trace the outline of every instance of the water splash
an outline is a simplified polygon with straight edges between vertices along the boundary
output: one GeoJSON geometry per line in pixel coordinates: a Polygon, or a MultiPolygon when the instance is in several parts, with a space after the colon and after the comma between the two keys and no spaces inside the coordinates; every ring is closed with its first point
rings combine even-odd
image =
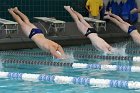
{"type": "MultiPolygon", "coordinates": [[[[128,44],[125,44],[121,47],[116,47],[118,48],[114,47],[113,47],[110,54],[108,55],[116,55],[123,56],[127,56],[126,52],[125,54],[126,46],[128,44]]],[[[105,56],[109,54],[104,52],[103,56],[104,54],[105,56]]]]}
{"type": "Polygon", "coordinates": [[[74,57],[73,52],[69,53],[65,53],[64,57],[61,59],[60,59],[53,57],[53,60],[51,61],[56,62],[62,62],[75,63],[73,62],[77,61],[74,57]]]}

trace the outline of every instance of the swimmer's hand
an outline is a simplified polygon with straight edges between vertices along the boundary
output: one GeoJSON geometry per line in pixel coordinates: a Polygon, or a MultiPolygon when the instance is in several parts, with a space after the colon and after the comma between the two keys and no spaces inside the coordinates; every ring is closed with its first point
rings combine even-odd
{"type": "Polygon", "coordinates": [[[106,53],[111,53],[111,51],[112,47],[106,42],[96,34],[94,33],[92,33],[89,35],[88,36],[90,39],[92,43],[92,46],[93,44],[95,48],[99,50],[104,51],[106,53]]]}
{"type": "Polygon", "coordinates": [[[57,50],[56,52],[60,55],[61,55],[61,58],[58,59],[66,59],[68,57],[64,54],[63,54],[57,50]]]}
{"type": "Polygon", "coordinates": [[[61,59],[65,58],[63,57],[64,53],[64,52],[61,46],[52,41],[49,41],[50,45],[49,43],[49,49],[48,49],[51,53],[51,54],[57,58],[61,59]]]}

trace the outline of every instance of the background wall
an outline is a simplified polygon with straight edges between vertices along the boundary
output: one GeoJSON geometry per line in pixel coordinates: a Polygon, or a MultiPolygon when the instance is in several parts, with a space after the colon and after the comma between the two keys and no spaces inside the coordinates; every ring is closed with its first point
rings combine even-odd
{"type": "MultiPolygon", "coordinates": [[[[81,13],[82,13],[83,16],[88,16],[88,13],[85,8],[85,4],[86,0],[0,0],[0,18],[3,18],[13,20],[11,16],[7,11],[8,8],[14,7],[16,6],[24,13],[31,19],[29,20],[33,20],[33,17],[40,16],[51,17],[55,17],[59,19],[67,21],[71,21],[72,20],[69,14],[64,10],[63,6],[65,5],[69,5],[73,7],[75,9],[81,13]]],[[[140,7],[140,0],[136,0],[139,7],[140,7]]],[[[109,0],[104,0],[105,4],[107,4],[109,0]]],[[[119,2],[122,0],[117,0],[115,1],[119,2]]],[[[139,22],[140,20],[140,15],[139,17],[139,22]]]]}
{"type": "Polygon", "coordinates": [[[85,0],[0,0],[0,18],[12,19],[8,12],[7,11],[8,8],[14,7],[16,6],[32,20],[34,18],[32,17],[40,16],[51,17],[55,17],[59,19],[65,20],[69,20],[71,19],[68,13],[64,10],[63,6],[65,5],[69,5],[77,9],[81,13],[85,16],[86,16],[87,12],[86,14],[85,5],[84,7],[85,0]]]}

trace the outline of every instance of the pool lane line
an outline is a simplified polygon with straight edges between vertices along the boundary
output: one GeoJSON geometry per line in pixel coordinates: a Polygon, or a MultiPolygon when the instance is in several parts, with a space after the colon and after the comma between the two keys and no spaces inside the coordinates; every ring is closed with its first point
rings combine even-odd
{"type": "Polygon", "coordinates": [[[68,67],[74,68],[87,69],[92,69],[106,71],[117,71],[132,72],[140,72],[140,66],[129,66],[115,65],[109,65],[95,64],[78,63],[74,63],[62,62],[54,62],[40,61],[34,60],[36,61],[30,60],[26,60],[12,59],[3,59],[2,58],[1,63],[12,64],[16,64],[20,65],[18,64],[34,65],[42,65],[53,66],[68,67]]]}
{"type": "MultiPolygon", "coordinates": [[[[115,56],[111,55],[105,55],[107,56],[103,55],[89,54],[84,54],[86,53],[82,54],[75,54],[74,52],[73,56],[74,58],[79,59],[98,59],[113,60],[121,60],[136,61],[140,61],[140,56],[119,56],[113,55],[115,56]]],[[[23,56],[27,56],[40,57],[44,57],[48,56],[51,57],[51,54],[47,52],[2,52],[1,50],[0,54],[3,55],[10,55],[23,56]]]]}
{"type": "Polygon", "coordinates": [[[0,78],[8,78],[12,80],[16,79],[17,80],[29,81],[38,82],[49,82],[59,84],[75,84],[79,85],[92,86],[99,87],[104,88],[102,87],[107,88],[109,87],[114,88],[130,89],[140,89],[140,82],[138,81],[131,81],[119,80],[103,79],[87,78],[87,76],[78,77],[66,76],[52,75],[42,74],[38,74],[24,73],[8,72],[0,72],[0,78]]]}
{"type": "Polygon", "coordinates": [[[129,49],[125,51],[125,53],[130,54],[135,54],[140,55],[140,50],[129,50],[129,49]]]}

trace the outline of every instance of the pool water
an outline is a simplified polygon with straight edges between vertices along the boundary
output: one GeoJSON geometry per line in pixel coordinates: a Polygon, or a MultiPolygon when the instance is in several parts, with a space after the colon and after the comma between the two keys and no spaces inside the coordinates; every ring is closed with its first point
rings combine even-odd
{"type": "MultiPolygon", "coordinates": [[[[16,50],[4,51],[0,51],[1,56],[0,57],[1,58],[0,71],[5,72],[16,72],[20,73],[41,74],[56,75],[63,76],[80,77],[93,78],[100,79],[121,80],[132,81],[136,81],[140,82],[140,77],[139,72],[116,71],[108,71],[97,69],[76,68],[73,68],[69,66],[50,66],[42,64],[35,64],[34,62],[30,64],[22,64],[22,62],[17,62],[16,60],[22,60],[39,61],[56,62],[73,63],[98,64],[105,65],[109,65],[130,66],[139,66],[140,64],[139,62],[134,62],[131,60],[112,59],[108,58],[107,59],[98,57],[94,58],[90,57],[86,58],[85,56],[78,56],[83,54],[86,55],[90,55],[111,56],[140,56],[139,53],[135,52],[140,50],[140,48],[131,41],[123,42],[115,44],[112,44],[113,47],[120,49],[115,51],[115,53],[111,54],[106,54],[100,51],[95,50],[93,46],[92,45],[74,46],[70,47],[66,47],[64,48],[68,56],[70,57],[66,60],[67,59],[63,60],[54,59],[48,52],[47,56],[42,50],[38,49],[30,49],[16,50]],[[7,62],[3,62],[3,60],[8,60],[8,59],[16,61],[15,63],[12,61],[14,63],[7,62]]],[[[136,89],[132,89],[114,88],[97,87],[93,86],[76,84],[59,84],[52,82],[45,82],[41,81],[37,82],[35,81],[27,81],[9,78],[0,78],[0,93],[80,93],[78,92],[85,93],[139,93],[140,91],[140,90],[136,89]]]]}

